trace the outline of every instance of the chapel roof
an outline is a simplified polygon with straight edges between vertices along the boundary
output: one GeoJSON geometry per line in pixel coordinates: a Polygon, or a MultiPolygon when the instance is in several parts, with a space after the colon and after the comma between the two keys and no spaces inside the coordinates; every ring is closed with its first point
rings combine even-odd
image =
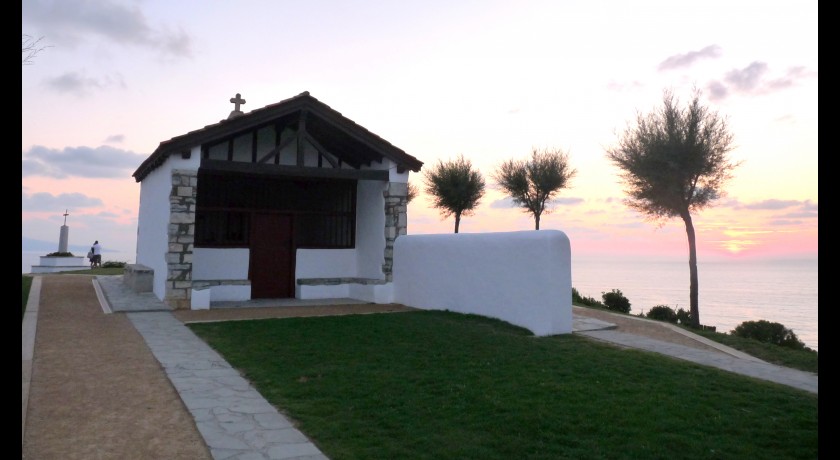
{"type": "Polygon", "coordinates": [[[303,112],[307,114],[307,127],[317,134],[321,144],[337,151],[352,152],[355,162],[368,164],[387,158],[397,164],[398,169],[419,172],[423,162],[346,117],[304,91],[296,96],[263,107],[246,113],[241,112],[220,121],[161,142],[158,147],[136,170],[132,175],[138,183],[160,165],[171,155],[188,152],[197,145],[207,144],[268,123],[279,119],[288,121],[298,116],[303,112]]]}

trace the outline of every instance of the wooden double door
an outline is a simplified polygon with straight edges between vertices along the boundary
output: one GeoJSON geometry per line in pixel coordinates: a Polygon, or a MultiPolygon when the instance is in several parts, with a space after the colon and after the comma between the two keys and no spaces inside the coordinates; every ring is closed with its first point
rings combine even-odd
{"type": "Polygon", "coordinates": [[[255,213],[251,215],[250,236],[250,246],[249,278],[251,282],[251,297],[255,299],[262,298],[290,298],[295,296],[294,281],[295,253],[294,249],[293,232],[294,225],[293,216],[289,214],[271,213],[255,213]]]}

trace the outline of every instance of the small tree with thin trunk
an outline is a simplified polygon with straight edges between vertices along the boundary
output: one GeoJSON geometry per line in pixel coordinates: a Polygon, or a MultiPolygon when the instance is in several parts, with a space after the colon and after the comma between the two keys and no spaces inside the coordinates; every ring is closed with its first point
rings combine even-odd
{"type": "Polygon", "coordinates": [[[409,203],[415,199],[419,194],[419,191],[417,187],[414,183],[408,182],[407,185],[407,203],[409,203]]]}
{"type": "Polygon", "coordinates": [[[691,103],[682,108],[669,90],[664,91],[663,106],[646,115],[638,114],[635,125],[629,126],[619,137],[617,146],[607,149],[607,156],[620,170],[620,177],[624,181],[627,205],[661,226],[669,219],[679,217],[684,221],[688,239],[690,278],[690,324],[696,327],[700,325],[699,308],[696,236],[691,214],[710,205],[724,194],[723,186],[732,176],[732,170],[740,164],[729,160],[728,154],[733,148],[733,137],[725,120],[699,102],[700,92],[695,88],[691,103]]]}
{"type": "Polygon", "coordinates": [[[535,229],[539,231],[541,215],[550,212],[549,205],[551,201],[562,189],[567,187],[570,181],[576,174],[576,170],[570,167],[567,153],[559,149],[549,149],[541,150],[533,149],[530,159],[519,160],[513,159],[503,162],[492,176],[502,190],[511,197],[515,204],[534,217],[535,229]]]}
{"type": "Polygon", "coordinates": [[[480,172],[474,169],[470,161],[460,155],[454,160],[447,161],[439,160],[437,164],[423,172],[423,179],[426,193],[433,197],[434,207],[438,208],[445,219],[454,214],[455,218],[454,233],[458,233],[461,217],[471,215],[485,193],[485,182],[480,172]]]}

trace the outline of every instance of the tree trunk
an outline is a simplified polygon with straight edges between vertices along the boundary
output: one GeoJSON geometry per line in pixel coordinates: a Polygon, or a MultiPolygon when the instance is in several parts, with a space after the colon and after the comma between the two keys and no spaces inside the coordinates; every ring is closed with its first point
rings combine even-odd
{"type": "Polygon", "coordinates": [[[455,213],[455,228],[454,233],[459,233],[459,226],[461,217],[460,213],[455,213]]]}
{"type": "Polygon", "coordinates": [[[540,228],[540,214],[534,214],[535,224],[535,230],[539,230],[540,228]]]}
{"type": "Polygon", "coordinates": [[[691,216],[689,212],[685,211],[682,217],[685,223],[689,247],[690,290],[690,312],[692,325],[695,327],[700,327],[699,307],[698,292],[699,292],[698,281],[697,258],[696,241],[696,236],[691,216]]]}

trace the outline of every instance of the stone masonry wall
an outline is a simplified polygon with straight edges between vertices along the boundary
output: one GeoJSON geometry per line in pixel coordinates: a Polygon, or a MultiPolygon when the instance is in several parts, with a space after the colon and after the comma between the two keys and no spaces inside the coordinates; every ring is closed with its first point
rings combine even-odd
{"type": "Polygon", "coordinates": [[[168,231],[168,251],[166,255],[167,269],[166,293],[164,301],[174,309],[189,309],[191,301],[192,277],[192,258],[195,234],[195,223],[197,180],[197,170],[172,170],[172,188],[170,194],[170,217],[168,231]]]}
{"type": "Polygon", "coordinates": [[[389,182],[383,194],[385,201],[384,207],[385,215],[385,232],[386,244],[384,252],[384,261],[382,270],[385,275],[387,283],[393,281],[393,253],[394,243],[398,235],[407,235],[407,183],[389,182]]]}

